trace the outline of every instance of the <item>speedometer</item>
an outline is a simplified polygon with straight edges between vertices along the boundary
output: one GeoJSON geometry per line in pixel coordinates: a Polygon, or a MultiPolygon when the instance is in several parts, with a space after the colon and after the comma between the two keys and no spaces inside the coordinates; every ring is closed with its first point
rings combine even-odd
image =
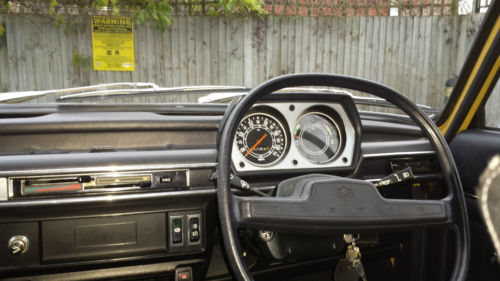
{"type": "Polygon", "coordinates": [[[284,156],[287,146],[287,136],[284,127],[277,119],[270,115],[265,113],[255,113],[247,116],[241,121],[237,129],[235,140],[238,150],[248,162],[258,166],[267,166],[278,162],[284,156]]]}

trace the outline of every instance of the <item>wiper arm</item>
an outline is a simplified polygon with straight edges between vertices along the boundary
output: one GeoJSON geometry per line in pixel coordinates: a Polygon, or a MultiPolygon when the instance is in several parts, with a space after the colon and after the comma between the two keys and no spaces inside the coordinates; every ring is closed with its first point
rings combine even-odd
{"type": "Polygon", "coordinates": [[[115,83],[101,84],[90,86],[78,87],[56,90],[33,91],[17,92],[9,92],[0,94],[0,103],[18,103],[27,101],[51,94],[53,94],[57,96],[62,95],[69,95],[83,93],[103,91],[113,91],[117,90],[124,91],[135,91],[145,89],[157,89],[161,88],[157,85],[152,83],[145,83],[140,82],[136,83],[115,83]]]}
{"type": "Polygon", "coordinates": [[[61,96],[57,98],[58,101],[74,99],[88,98],[101,97],[111,96],[126,95],[133,95],[153,93],[169,94],[190,93],[195,93],[201,91],[237,91],[235,90],[244,91],[248,91],[248,89],[244,87],[232,86],[197,86],[177,87],[165,88],[159,87],[155,85],[156,87],[147,88],[129,89],[111,89],[97,90],[61,96]]]}
{"type": "MultiPolygon", "coordinates": [[[[351,95],[351,96],[353,100],[356,104],[364,105],[368,105],[386,107],[397,108],[396,106],[384,99],[375,97],[363,97],[351,95]]],[[[429,106],[420,104],[415,104],[426,113],[439,113],[439,110],[437,110],[429,106]]]]}
{"type": "Polygon", "coordinates": [[[232,86],[200,86],[178,87],[164,88],[152,83],[146,83],[142,82],[130,83],[115,83],[101,84],[90,86],[78,87],[56,90],[36,91],[0,93],[0,103],[18,103],[27,101],[49,95],[54,95],[54,101],[62,101],[76,99],[124,95],[135,95],[153,93],[169,94],[190,93],[194,93],[202,91],[239,91],[248,92],[248,89],[244,87],[232,86]]]}
{"type": "MultiPolygon", "coordinates": [[[[344,94],[348,95],[353,99],[354,103],[362,105],[369,105],[385,107],[389,107],[396,108],[393,104],[389,102],[384,99],[376,97],[366,97],[356,96],[346,91],[336,89],[320,88],[306,88],[293,87],[289,88],[285,88],[277,91],[274,93],[325,93],[344,94]]],[[[223,93],[212,93],[208,95],[198,98],[198,103],[225,103],[230,102],[233,98],[243,96],[249,93],[243,92],[225,92],[223,93]]],[[[437,113],[440,111],[425,105],[417,104],[418,107],[427,113],[437,113]]]]}

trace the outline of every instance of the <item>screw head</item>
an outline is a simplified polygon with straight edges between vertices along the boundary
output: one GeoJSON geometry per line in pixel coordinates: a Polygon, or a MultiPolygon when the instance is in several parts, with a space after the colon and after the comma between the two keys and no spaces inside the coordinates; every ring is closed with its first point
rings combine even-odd
{"type": "Polygon", "coordinates": [[[264,242],[269,242],[273,239],[275,235],[273,231],[260,230],[259,233],[259,238],[264,242]]]}

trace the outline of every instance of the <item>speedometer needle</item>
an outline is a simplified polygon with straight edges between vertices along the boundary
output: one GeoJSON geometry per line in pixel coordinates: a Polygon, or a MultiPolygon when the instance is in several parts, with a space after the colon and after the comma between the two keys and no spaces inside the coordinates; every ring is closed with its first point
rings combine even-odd
{"type": "Polygon", "coordinates": [[[264,134],[246,153],[245,156],[248,156],[267,136],[267,134],[264,134]]]}

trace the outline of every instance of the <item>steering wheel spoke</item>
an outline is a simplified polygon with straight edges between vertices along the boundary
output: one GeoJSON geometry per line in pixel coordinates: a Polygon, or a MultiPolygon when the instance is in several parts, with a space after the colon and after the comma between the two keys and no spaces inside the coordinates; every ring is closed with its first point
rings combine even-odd
{"type": "Polygon", "coordinates": [[[264,198],[258,197],[240,197],[234,196],[234,203],[237,208],[236,221],[240,226],[252,228],[310,233],[329,233],[337,231],[375,230],[380,231],[394,230],[400,228],[419,227],[431,225],[444,225],[452,223],[451,207],[448,197],[442,200],[412,200],[388,199],[383,197],[372,183],[361,180],[331,176],[317,179],[312,179],[298,182],[292,196],[264,198]]]}

